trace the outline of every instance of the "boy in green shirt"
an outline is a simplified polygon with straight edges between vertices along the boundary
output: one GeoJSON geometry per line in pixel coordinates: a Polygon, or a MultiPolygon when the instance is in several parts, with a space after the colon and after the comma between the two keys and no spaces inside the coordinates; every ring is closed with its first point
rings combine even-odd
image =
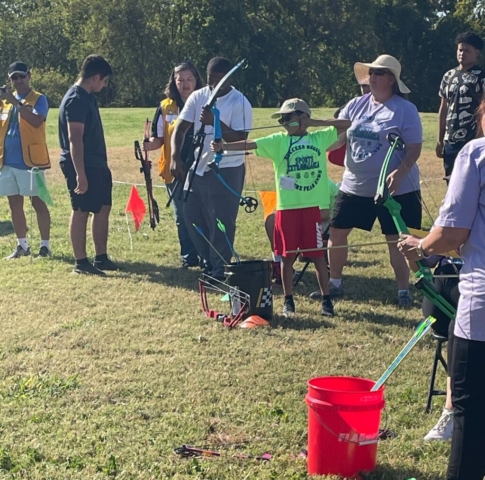
{"type": "MultiPolygon", "coordinates": [[[[317,249],[323,246],[322,221],[328,221],[330,201],[328,184],[326,150],[337,141],[338,134],[350,127],[350,121],[341,119],[323,120],[311,119],[311,110],[305,101],[295,98],[285,101],[279,111],[272,115],[287,130],[252,141],[242,141],[229,143],[213,142],[212,150],[256,150],[256,155],[269,158],[273,161],[277,198],[277,207],[275,219],[274,238],[275,254],[282,256],[282,280],[285,299],[283,314],[288,317],[295,314],[295,306],[293,295],[293,265],[295,254],[288,251],[300,249],[317,249]],[[328,127],[312,132],[306,131],[310,127],[328,127]]],[[[316,250],[304,254],[312,259],[315,265],[318,283],[323,297],[321,314],[330,316],[334,315],[333,306],[329,296],[328,273],[323,250],[316,250]]]]}

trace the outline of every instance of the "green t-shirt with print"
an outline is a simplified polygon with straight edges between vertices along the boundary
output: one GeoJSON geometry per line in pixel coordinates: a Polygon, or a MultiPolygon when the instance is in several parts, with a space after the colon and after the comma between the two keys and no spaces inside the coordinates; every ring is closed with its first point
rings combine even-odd
{"type": "Polygon", "coordinates": [[[317,207],[324,209],[329,208],[330,203],[327,172],[327,164],[326,149],[337,140],[337,130],[333,127],[328,127],[323,129],[307,133],[303,136],[291,136],[284,132],[278,133],[255,140],[257,146],[256,155],[272,159],[274,168],[277,197],[277,210],[284,210],[317,207]]]}

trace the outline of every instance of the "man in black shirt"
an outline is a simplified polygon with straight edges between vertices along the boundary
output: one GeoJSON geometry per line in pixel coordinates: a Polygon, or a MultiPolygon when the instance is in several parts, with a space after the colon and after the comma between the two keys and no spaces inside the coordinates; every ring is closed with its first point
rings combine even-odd
{"type": "Polygon", "coordinates": [[[436,153],[439,158],[443,158],[446,179],[451,175],[456,157],[463,146],[476,137],[477,123],[475,114],[485,88],[485,71],[476,64],[479,55],[484,46],[483,40],[477,35],[470,32],[459,34],[456,39],[457,49],[457,58],[459,65],[455,68],[445,73],[441,83],[439,93],[441,100],[439,111],[439,120],[438,139],[436,149],[436,153]]]}
{"type": "Polygon", "coordinates": [[[97,93],[105,87],[112,72],[111,65],[100,55],[89,55],[83,62],[80,79],[68,90],[62,101],[59,112],[59,140],[61,149],[60,164],[66,180],[71,199],[72,211],[70,225],[70,237],[75,258],[75,273],[84,274],[105,275],[104,270],[115,270],[119,268],[107,257],[107,246],[109,219],[112,202],[112,178],[107,162],[107,154],[103,128],[97,103],[93,93],[97,93]],[[86,249],[86,230],[89,213],[93,213],[92,224],[92,235],[95,251],[95,256],[93,264],[88,261],[86,249]]]}

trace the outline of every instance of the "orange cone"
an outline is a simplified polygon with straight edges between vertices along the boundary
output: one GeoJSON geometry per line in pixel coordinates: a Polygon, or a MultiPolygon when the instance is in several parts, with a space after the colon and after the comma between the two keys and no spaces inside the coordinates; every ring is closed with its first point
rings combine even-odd
{"type": "Polygon", "coordinates": [[[261,317],[256,315],[254,315],[249,317],[239,325],[242,328],[256,328],[270,325],[268,321],[267,321],[261,317]]]}

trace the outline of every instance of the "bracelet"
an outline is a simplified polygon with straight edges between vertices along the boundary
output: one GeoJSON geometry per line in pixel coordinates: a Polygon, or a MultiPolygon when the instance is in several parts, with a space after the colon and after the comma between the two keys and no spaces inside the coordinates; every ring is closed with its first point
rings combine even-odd
{"type": "Polygon", "coordinates": [[[429,257],[426,253],[424,249],[422,244],[423,244],[424,239],[420,239],[416,248],[417,253],[420,258],[427,258],[429,257]]]}

